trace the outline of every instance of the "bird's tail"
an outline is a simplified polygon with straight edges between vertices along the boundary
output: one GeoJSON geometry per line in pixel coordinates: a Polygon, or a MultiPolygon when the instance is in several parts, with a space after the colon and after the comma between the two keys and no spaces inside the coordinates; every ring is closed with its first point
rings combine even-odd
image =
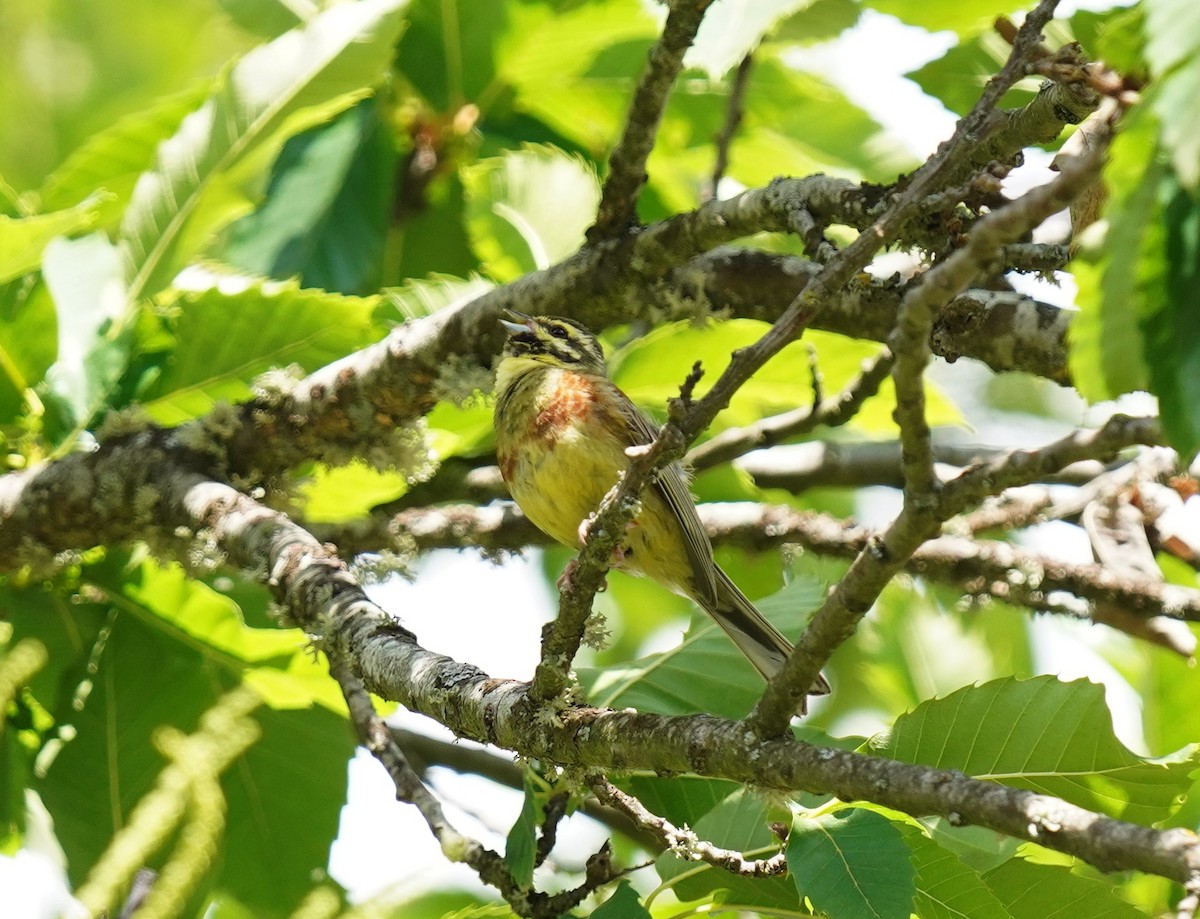
{"type": "MultiPolygon", "coordinates": [[[[735,644],[766,680],[771,679],[781,668],[793,649],[792,644],[761,613],[719,567],[716,572],[716,605],[708,611],[735,644]]],[[[808,690],[808,695],[824,695],[830,692],[831,687],[823,675],[818,674],[818,678],[808,690]]]]}

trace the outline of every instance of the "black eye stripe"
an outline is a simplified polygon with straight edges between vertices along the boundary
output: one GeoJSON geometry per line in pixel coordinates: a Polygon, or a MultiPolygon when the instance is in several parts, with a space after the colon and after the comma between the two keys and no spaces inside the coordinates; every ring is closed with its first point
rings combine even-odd
{"type": "Polygon", "coordinates": [[[561,326],[553,325],[548,327],[551,336],[564,341],[570,337],[567,329],[561,326]]]}

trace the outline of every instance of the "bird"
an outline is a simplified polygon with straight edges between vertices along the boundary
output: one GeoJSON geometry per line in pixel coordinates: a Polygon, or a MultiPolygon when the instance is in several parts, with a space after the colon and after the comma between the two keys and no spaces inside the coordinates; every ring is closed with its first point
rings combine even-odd
{"type": "MultiPolygon", "coordinates": [[[[578,550],[586,538],[586,522],[631,461],[628,449],[649,444],[657,433],[651,421],[608,376],[603,349],[594,334],[578,322],[562,317],[528,315],[511,309],[500,322],[509,335],[496,370],[494,422],[498,465],[512,498],[532,522],[555,541],[578,550]]],[[[647,577],[699,604],[716,622],[760,674],[768,681],[780,670],[794,646],[757,609],[714,560],[712,545],[700,520],[681,464],[669,463],[643,491],[641,507],[614,556],[614,568],[647,577]]],[[[831,687],[821,674],[807,694],[824,695],[831,687]]]]}

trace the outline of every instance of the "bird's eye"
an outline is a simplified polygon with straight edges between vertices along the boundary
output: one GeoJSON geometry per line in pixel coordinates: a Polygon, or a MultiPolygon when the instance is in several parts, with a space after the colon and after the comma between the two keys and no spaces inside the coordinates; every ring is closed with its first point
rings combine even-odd
{"type": "Polygon", "coordinates": [[[554,325],[549,327],[549,333],[551,336],[564,341],[570,337],[566,327],[554,325]]]}

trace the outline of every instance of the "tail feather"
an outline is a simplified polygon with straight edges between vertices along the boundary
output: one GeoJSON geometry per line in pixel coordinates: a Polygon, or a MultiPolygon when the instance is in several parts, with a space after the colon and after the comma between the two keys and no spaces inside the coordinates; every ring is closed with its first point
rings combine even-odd
{"type": "MultiPolygon", "coordinates": [[[[781,668],[793,649],[793,645],[761,613],[745,596],[721,569],[717,568],[715,604],[710,607],[705,603],[707,610],[740,650],[766,680],[770,680],[781,668]]],[[[830,692],[830,685],[821,674],[808,690],[808,695],[823,695],[830,692]]]]}

